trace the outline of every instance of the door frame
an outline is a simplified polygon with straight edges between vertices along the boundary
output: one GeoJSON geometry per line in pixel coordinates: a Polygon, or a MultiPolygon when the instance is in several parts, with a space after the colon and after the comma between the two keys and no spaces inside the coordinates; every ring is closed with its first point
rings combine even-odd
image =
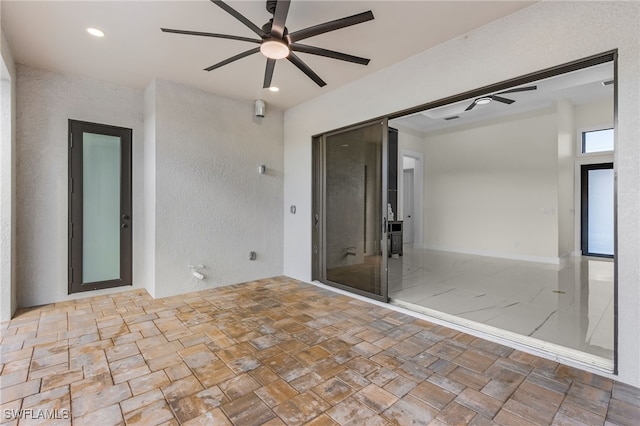
{"type": "MultiPolygon", "coordinates": [[[[425,170],[424,161],[424,154],[420,152],[401,148],[399,158],[399,166],[402,171],[402,163],[403,157],[408,157],[415,160],[414,177],[414,219],[413,224],[414,228],[413,233],[413,246],[417,248],[426,248],[424,241],[424,174],[425,170]]],[[[399,199],[404,200],[404,183],[402,179],[399,183],[399,199]]],[[[402,220],[404,218],[404,207],[400,211],[402,220]]],[[[404,206],[399,201],[399,206],[404,206]]]]}
{"type": "Polygon", "coordinates": [[[312,209],[311,213],[312,233],[312,280],[349,292],[384,302],[388,302],[388,250],[386,242],[388,238],[387,200],[388,178],[387,174],[388,166],[388,122],[387,118],[382,118],[339,129],[321,134],[312,137],[312,209]],[[343,133],[373,125],[380,125],[382,133],[382,148],[381,223],[382,257],[380,266],[381,270],[380,295],[355,288],[328,280],[326,272],[326,191],[326,150],[327,138],[343,133]]]}
{"type": "Polygon", "coordinates": [[[616,236],[616,219],[615,182],[615,172],[614,163],[610,161],[609,162],[582,164],[580,166],[580,247],[583,256],[598,257],[611,259],[615,258],[616,236]],[[591,170],[612,170],[614,174],[614,233],[613,237],[614,241],[614,254],[610,255],[590,252],[588,245],[588,231],[589,227],[588,214],[588,172],[591,170]]]}
{"type": "Polygon", "coordinates": [[[405,190],[402,195],[403,211],[402,219],[403,223],[403,244],[409,244],[413,245],[415,241],[415,190],[413,189],[415,185],[415,168],[408,169],[403,169],[402,174],[403,186],[410,182],[412,190],[410,192],[405,190]],[[405,211],[407,201],[410,201],[411,213],[413,216],[409,217],[409,212],[405,211]],[[410,217],[412,220],[408,221],[410,217]],[[409,222],[411,226],[408,226],[409,222]]]}
{"type": "Polygon", "coordinates": [[[68,124],[69,149],[68,186],[68,294],[124,286],[132,285],[132,129],[69,119],[68,124]],[[120,275],[119,279],[110,280],[87,283],[83,283],[83,239],[83,151],[82,136],[84,132],[119,137],[121,150],[120,159],[121,164],[120,197],[120,275]]]}

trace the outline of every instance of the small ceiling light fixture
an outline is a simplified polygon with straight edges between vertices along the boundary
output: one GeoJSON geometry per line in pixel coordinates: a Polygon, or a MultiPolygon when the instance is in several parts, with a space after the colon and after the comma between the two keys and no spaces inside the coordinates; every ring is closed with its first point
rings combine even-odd
{"type": "Polygon", "coordinates": [[[281,59],[285,58],[289,55],[290,51],[289,47],[283,42],[275,39],[271,39],[263,42],[260,47],[260,50],[263,55],[270,59],[281,59]]]}
{"type": "Polygon", "coordinates": [[[492,102],[492,98],[490,97],[482,97],[477,99],[476,98],[475,104],[478,105],[484,105],[489,103],[492,102]]]}
{"type": "Polygon", "coordinates": [[[104,37],[104,32],[98,29],[90,27],[86,29],[89,34],[96,37],[104,37]]]}
{"type": "Polygon", "coordinates": [[[275,86],[271,86],[270,88],[269,86],[269,90],[272,92],[278,92],[280,89],[279,88],[275,86]]]}

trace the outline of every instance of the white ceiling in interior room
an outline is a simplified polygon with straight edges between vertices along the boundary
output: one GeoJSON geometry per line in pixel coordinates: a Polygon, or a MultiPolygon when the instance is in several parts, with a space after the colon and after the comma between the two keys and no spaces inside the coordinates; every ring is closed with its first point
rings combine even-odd
{"type": "MultiPolygon", "coordinates": [[[[51,1],[1,0],[3,27],[8,39],[16,62],[30,66],[142,89],[155,77],[185,84],[223,95],[241,99],[262,99],[283,109],[289,108],[453,38],[531,5],[535,1],[344,1],[292,0],[286,24],[288,29],[293,31],[369,10],[373,10],[374,20],[307,39],[303,43],[372,59],[368,67],[302,53],[298,55],[328,84],[322,89],[285,59],[276,64],[272,85],[280,87],[280,92],[273,93],[262,88],[266,60],[261,54],[255,54],[209,72],[202,69],[256,46],[242,41],[162,33],[160,27],[255,37],[254,33],[219,7],[207,0],[51,1]],[[106,35],[102,38],[94,38],[86,33],[86,27],[100,28],[106,35]]],[[[270,17],[265,8],[265,1],[229,0],[228,4],[261,27],[270,17]]]]}
{"type": "MultiPolygon", "coordinates": [[[[390,121],[390,126],[407,128],[424,133],[468,125],[520,114],[552,106],[558,101],[566,100],[575,105],[580,105],[591,102],[606,99],[613,99],[614,85],[603,85],[603,82],[612,81],[614,77],[614,69],[612,61],[598,65],[515,87],[537,86],[535,90],[504,94],[499,96],[516,101],[508,105],[504,103],[493,101],[485,105],[476,105],[471,111],[465,111],[474,100],[473,98],[416,113],[390,121]],[[460,118],[444,120],[455,116],[460,118]]],[[[490,95],[495,93],[486,93],[490,95]]]]}

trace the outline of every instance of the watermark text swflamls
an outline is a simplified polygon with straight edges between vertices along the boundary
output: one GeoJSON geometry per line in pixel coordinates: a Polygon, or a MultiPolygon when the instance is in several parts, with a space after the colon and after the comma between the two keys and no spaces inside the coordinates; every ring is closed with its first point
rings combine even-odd
{"type": "Polygon", "coordinates": [[[70,417],[69,409],[3,409],[3,417],[5,420],[26,419],[39,419],[46,420],[69,419],[70,417]]]}

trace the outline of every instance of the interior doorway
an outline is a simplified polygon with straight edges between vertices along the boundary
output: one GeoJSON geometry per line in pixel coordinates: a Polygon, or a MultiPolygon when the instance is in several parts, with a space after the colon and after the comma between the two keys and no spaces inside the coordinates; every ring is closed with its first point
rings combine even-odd
{"type": "MultiPolygon", "coordinates": [[[[403,169],[403,186],[405,190],[403,196],[403,210],[404,214],[403,235],[403,240],[405,244],[414,244],[414,177],[415,173],[413,167],[403,169]]],[[[411,160],[410,163],[415,163],[415,160],[409,158],[404,158],[407,160],[411,160]]]]}
{"type": "Polygon", "coordinates": [[[424,200],[424,153],[407,149],[401,147],[399,159],[399,168],[403,171],[401,179],[399,179],[399,205],[401,206],[399,219],[403,221],[403,243],[412,247],[422,248],[424,243],[424,234],[423,230],[424,212],[423,208],[424,200]]]}

